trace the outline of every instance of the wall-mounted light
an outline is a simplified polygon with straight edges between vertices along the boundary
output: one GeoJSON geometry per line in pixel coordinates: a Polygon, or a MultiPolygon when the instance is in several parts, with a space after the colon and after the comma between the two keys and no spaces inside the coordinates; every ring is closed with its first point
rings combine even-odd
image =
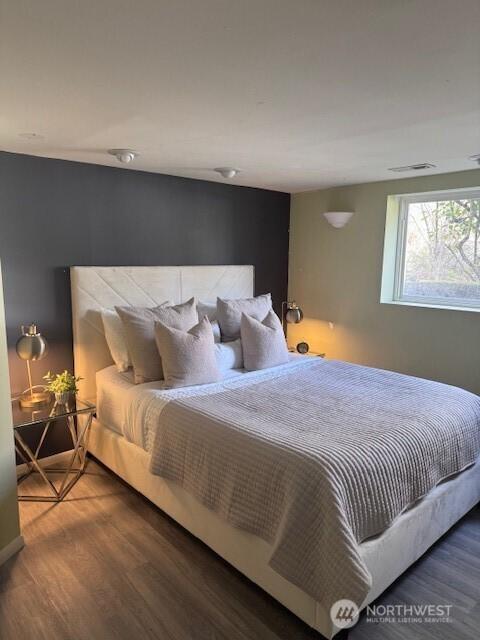
{"type": "Polygon", "coordinates": [[[282,323],[285,335],[287,335],[287,324],[296,324],[301,322],[303,318],[303,312],[300,308],[295,301],[283,301],[282,304],[282,323]]]}
{"type": "MultiPolygon", "coordinates": [[[[284,301],[282,304],[282,323],[286,339],[287,337],[287,324],[297,324],[302,322],[304,316],[302,310],[295,301],[284,301]]],[[[301,354],[304,355],[308,353],[310,348],[308,343],[303,340],[296,345],[296,351],[301,354]]],[[[288,350],[293,351],[293,348],[288,350]]]]}
{"type": "Polygon", "coordinates": [[[327,212],[323,214],[331,226],[335,228],[341,228],[345,226],[353,215],[355,212],[337,211],[330,211],[332,212],[327,212]]]}

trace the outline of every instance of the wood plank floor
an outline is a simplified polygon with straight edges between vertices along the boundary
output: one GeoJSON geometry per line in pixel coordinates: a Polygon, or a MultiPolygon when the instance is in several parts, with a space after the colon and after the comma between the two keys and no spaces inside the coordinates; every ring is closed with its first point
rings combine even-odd
{"type": "MultiPolygon", "coordinates": [[[[194,640],[319,640],[320,636],[246,579],[146,500],[91,460],[87,472],[64,502],[57,505],[45,503],[21,503],[21,519],[26,548],[0,568],[0,640],[194,640]]],[[[378,600],[376,604],[419,603],[453,604],[452,622],[443,624],[424,623],[408,624],[368,623],[363,615],[356,627],[350,630],[349,640],[383,640],[444,638],[450,640],[480,638],[480,511],[478,507],[472,511],[378,600]]]]}

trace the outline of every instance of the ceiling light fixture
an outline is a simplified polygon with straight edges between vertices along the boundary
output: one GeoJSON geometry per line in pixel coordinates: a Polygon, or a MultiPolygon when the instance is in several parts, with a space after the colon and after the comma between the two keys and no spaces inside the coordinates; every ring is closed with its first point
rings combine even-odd
{"type": "Polygon", "coordinates": [[[138,152],[128,149],[111,149],[107,151],[111,155],[115,156],[119,162],[124,164],[128,164],[134,160],[135,158],[139,156],[138,152]]]}
{"type": "Polygon", "coordinates": [[[332,227],[337,228],[341,228],[345,226],[353,215],[355,212],[338,211],[324,212],[324,216],[332,227]]]}
{"type": "Polygon", "coordinates": [[[475,162],[480,165],[480,154],[477,154],[469,156],[469,159],[475,162]]]}
{"type": "Polygon", "coordinates": [[[240,170],[230,167],[219,167],[214,169],[214,171],[220,174],[223,178],[228,179],[234,178],[234,177],[238,175],[239,171],[240,170]]]}
{"type": "Polygon", "coordinates": [[[415,171],[424,170],[437,167],[431,163],[426,162],[405,166],[395,167],[387,169],[390,171],[397,172],[402,172],[415,171]]]}

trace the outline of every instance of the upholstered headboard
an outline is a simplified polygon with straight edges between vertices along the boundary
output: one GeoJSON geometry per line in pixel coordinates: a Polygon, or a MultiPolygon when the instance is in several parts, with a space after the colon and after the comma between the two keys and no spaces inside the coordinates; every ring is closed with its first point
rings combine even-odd
{"type": "Polygon", "coordinates": [[[95,376],[97,371],[113,363],[105,340],[101,312],[105,308],[112,308],[117,305],[154,306],[167,300],[177,304],[195,296],[198,300],[215,302],[217,296],[228,298],[249,297],[254,294],[254,267],[250,265],[243,266],[176,266],[130,267],[71,267],[71,284],[75,373],[84,379],[80,384],[80,396],[86,399],[94,399],[96,395],[95,376]]]}

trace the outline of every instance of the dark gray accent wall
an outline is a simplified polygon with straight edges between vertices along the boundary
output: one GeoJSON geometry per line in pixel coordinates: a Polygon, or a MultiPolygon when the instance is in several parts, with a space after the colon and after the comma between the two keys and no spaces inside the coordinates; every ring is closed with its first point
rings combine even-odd
{"type": "Polygon", "coordinates": [[[122,169],[0,152],[0,257],[2,262],[12,391],[20,391],[27,386],[25,366],[16,356],[14,346],[22,323],[35,321],[50,344],[49,354],[43,361],[33,364],[33,372],[38,380],[47,369],[58,371],[73,368],[70,290],[68,266],[73,265],[167,265],[254,264],[257,294],[271,290],[277,310],[287,294],[288,240],[290,196],[283,193],[122,169]]]}

